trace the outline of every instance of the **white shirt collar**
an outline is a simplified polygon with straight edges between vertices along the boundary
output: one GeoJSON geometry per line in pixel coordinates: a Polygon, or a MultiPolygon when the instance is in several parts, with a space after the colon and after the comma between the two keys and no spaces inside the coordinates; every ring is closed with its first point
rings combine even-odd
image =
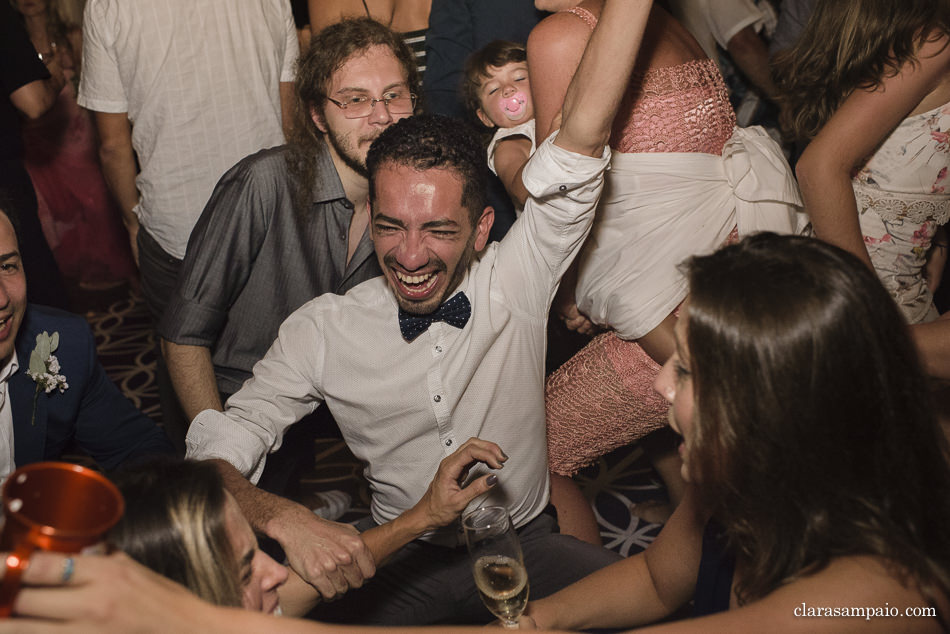
{"type": "Polygon", "coordinates": [[[15,348],[9,360],[0,372],[0,383],[6,383],[10,378],[18,369],[18,358],[15,348]]]}

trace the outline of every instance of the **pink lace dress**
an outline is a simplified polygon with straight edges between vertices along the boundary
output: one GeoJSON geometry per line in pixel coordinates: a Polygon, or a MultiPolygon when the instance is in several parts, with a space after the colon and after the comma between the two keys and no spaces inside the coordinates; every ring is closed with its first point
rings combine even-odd
{"type": "MultiPolygon", "coordinates": [[[[797,211],[801,201],[793,177],[777,146],[762,132],[737,128],[725,84],[714,60],[703,59],[633,75],[609,140],[614,152],[604,194],[592,232],[579,258],[576,304],[593,321],[612,330],[594,340],[549,377],[545,390],[550,464],[553,472],[570,475],[604,454],[665,425],[668,405],[651,387],[661,367],[635,342],[674,311],[686,295],[686,284],[676,266],[689,255],[712,250],[733,236],[736,228],[788,230],[804,224],[797,211]],[[765,179],[754,173],[762,165],[771,170],[765,179]],[[768,208],[772,200],[782,203],[768,208]],[[760,182],[769,182],[763,192],[760,182]]],[[[593,28],[597,19],[577,6],[569,11],[593,28]]]]}

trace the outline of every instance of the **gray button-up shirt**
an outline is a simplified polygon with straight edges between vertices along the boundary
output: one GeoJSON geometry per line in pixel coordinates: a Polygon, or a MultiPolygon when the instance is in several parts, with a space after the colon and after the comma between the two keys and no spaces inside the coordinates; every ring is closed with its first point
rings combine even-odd
{"type": "Polygon", "coordinates": [[[310,299],[325,293],[341,294],[356,285],[381,274],[368,233],[364,233],[350,262],[346,262],[349,226],[354,212],[325,146],[317,155],[317,171],[310,208],[303,214],[294,209],[295,186],[286,166],[286,145],[261,151],[244,159],[222,176],[192,233],[177,286],[158,329],[162,337],[177,344],[210,347],[219,390],[226,394],[235,393],[252,373],[253,364],[262,358],[277,336],[279,326],[286,317],[310,299]]]}

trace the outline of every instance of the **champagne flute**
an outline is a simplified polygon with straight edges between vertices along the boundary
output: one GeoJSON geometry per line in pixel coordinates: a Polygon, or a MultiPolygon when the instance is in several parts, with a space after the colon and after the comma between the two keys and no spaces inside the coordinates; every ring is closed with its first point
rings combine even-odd
{"type": "Polygon", "coordinates": [[[526,606],[529,590],[528,578],[518,537],[506,508],[501,506],[485,506],[471,512],[464,516],[462,523],[466,541],[473,564],[474,579],[482,600],[488,609],[501,620],[504,628],[517,629],[519,618],[526,606]]]}

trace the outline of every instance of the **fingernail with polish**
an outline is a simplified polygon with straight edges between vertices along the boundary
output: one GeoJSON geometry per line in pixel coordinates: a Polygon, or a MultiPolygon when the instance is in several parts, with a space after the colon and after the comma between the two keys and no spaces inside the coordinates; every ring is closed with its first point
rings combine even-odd
{"type": "Polygon", "coordinates": [[[498,479],[496,474],[492,474],[487,477],[486,481],[487,485],[491,487],[496,485],[498,479]]]}

